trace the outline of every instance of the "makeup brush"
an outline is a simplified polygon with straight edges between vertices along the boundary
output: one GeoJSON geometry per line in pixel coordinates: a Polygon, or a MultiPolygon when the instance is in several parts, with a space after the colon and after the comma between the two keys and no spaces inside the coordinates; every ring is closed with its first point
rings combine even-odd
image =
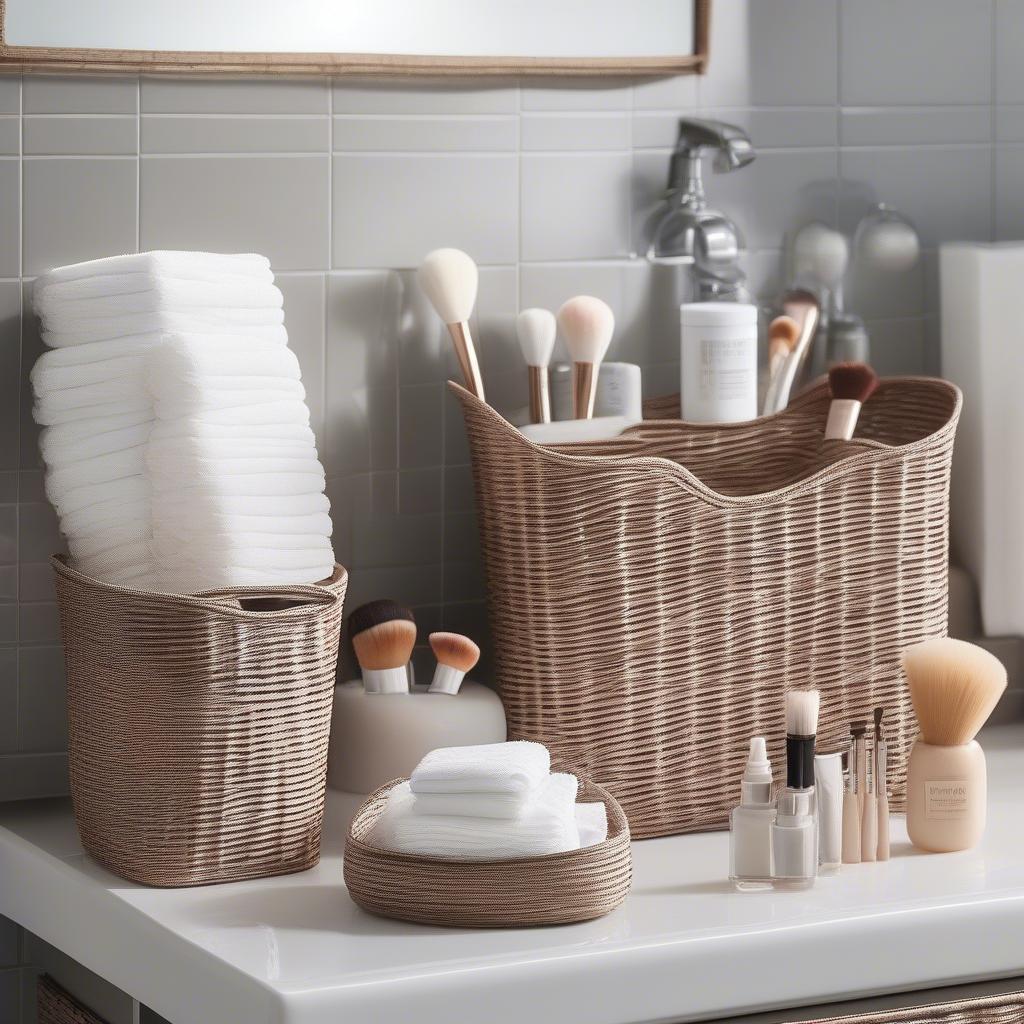
{"type": "Polygon", "coordinates": [[[861,857],[861,810],[858,792],[857,739],[855,723],[851,730],[851,737],[847,761],[848,773],[843,799],[842,852],[842,862],[849,864],[860,863],[861,857]]]}
{"type": "Polygon", "coordinates": [[[795,346],[800,336],[801,330],[800,325],[792,317],[781,315],[772,320],[769,326],[768,357],[768,368],[769,380],[773,379],[780,371],[788,356],[795,346]]]}
{"type": "Polygon", "coordinates": [[[529,386],[530,422],[534,424],[551,422],[548,366],[550,362],[555,342],[557,326],[555,317],[548,309],[530,308],[520,312],[516,321],[516,330],[521,349],[528,368],[529,386]]]}
{"type": "Polygon", "coordinates": [[[412,612],[387,598],[363,604],[349,615],[348,630],[362,673],[364,688],[367,693],[409,693],[408,665],[416,639],[416,627],[412,612]]]}
{"type": "Polygon", "coordinates": [[[882,733],[882,720],[885,708],[879,707],[874,709],[875,736],[874,740],[875,756],[875,785],[877,805],[877,860],[886,861],[890,859],[889,810],[887,787],[887,744],[882,733]]]}
{"type": "Polygon", "coordinates": [[[903,651],[902,661],[921,734],[913,746],[908,765],[907,796],[907,826],[911,841],[920,848],[934,853],[968,849],[979,841],[985,827],[987,776],[984,752],[974,737],[992,712],[1007,686],[1007,673],[1001,662],[984,648],[959,640],[943,637],[926,640],[903,651]]]}
{"type": "Polygon", "coordinates": [[[574,419],[589,419],[593,417],[599,367],[608,348],[614,331],[614,314],[608,305],[600,299],[589,296],[576,296],[563,304],[557,315],[558,324],[566,341],[572,363],[574,419]]]}
{"type": "Polygon", "coordinates": [[[466,674],[477,664],[480,656],[480,649],[473,641],[462,635],[449,632],[433,632],[428,638],[438,663],[428,692],[456,695],[466,674]]]}
{"type": "Polygon", "coordinates": [[[841,363],[829,369],[828,376],[832,398],[824,435],[825,440],[850,440],[854,434],[862,405],[868,400],[878,387],[878,376],[866,363],[841,363]]]}
{"type": "Polygon", "coordinates": [[[419,286],[449,330],[466,388],[482,401],[485,400],[482,378],[468,322],[476,300],[478,284],[478,272],[475,262],[465,253],[455,248],[440,248],[427,254],[417,272],[419,286]]]}
{"type": "Polygon", "coordinates": [[[878,815],[876,790],[877,786],[877,750],[869,763],[865,768],[866,786],[863,804],[863,813],[861,823],[861,862],[874,862],[877,858],[878,832],[878,815]]]}
{"type": "Polygon", "coordinates": [[[783,315],[798,325],[798,335],[774,377],[770,377],[769,389],[765,401],[765,414],[783,411],[787,407],[793,387],[810,353],[820,317],[820,307],[816,297],[809,289],[795,288],[785,294],[782,301],[783,315]]]}

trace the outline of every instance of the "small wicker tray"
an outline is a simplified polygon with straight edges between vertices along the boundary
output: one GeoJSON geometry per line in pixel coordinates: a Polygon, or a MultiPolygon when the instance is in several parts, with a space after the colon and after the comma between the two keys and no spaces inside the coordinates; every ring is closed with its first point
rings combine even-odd
{"type": "Polygon", "coordinates": [[[363,842],[382,811],[389,791],[403,780],[394,780],[370,795],[353,818],[345,846],[344,879],[353,901],[364,910],[375,915],[429,925],[476,928],[523,927],[574,923],[599,918],[623,904],[629,892],[632,874],[629,827],[621,807],[607,791],[593,783],[583,782],[578,802],[604,801],[608,814],[608,837],[605,842],[580,850],[538,857],[495,861],[473,861],[411,856],[378,849],[363,842]]]}

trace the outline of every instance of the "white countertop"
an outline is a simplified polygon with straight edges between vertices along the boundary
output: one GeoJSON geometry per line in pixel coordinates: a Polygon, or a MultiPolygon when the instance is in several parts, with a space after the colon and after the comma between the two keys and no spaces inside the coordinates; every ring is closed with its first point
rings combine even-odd
{"type": "Polygon", "coordinates": [[[714,833],[634,843],[634,887],[626,906],[596,922],[556,928],[483,932],[427,928],[372,918],[352,905],[342,884],[342,833],[354,799],[330,793],[322,863],[311,871],[287,877],[186,890],[154,890],[127,884],[100,868],[81,852],[67,800],[0,806],[0,911],[177,1024],[441,1024],[474,1020],[497,1024],[617,1024],[712,1019],[777,1007],[1024,974],[1024,724],[991,729],[983,737],[990,768],[989,826],[982,848],[961,854],[919,855],[907,843],[902,819],[893,818],[893,861],[847,868],[804,893],[736,894],[726,884],[728,834],[714,833]]]}

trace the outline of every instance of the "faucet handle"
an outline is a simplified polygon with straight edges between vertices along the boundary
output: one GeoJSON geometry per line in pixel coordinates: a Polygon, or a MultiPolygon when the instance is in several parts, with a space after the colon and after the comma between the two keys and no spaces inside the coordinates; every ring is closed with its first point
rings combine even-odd
{"type": "Polygon", "coordinates": [[[756,155],[751,140],[744,130],[734,125],[715,120],[681,118],[678,123],[676,152],[686,157],[698,157],[704,149],[713,149],[717,151],[715,162],[716,170],[723,171],[735,170],[752,162],[756,155]]]}

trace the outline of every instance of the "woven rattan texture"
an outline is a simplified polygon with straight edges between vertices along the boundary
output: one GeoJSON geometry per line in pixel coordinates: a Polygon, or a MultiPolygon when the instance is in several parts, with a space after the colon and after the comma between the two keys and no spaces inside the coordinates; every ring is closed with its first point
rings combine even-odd
{"type": "Polygon", "coordinates": [[[460,927],[496,928],[562,924],[590,920],[607,914],[623,903],[631,885],[630,831],[621,808],[603,788],[584,782],[578,799],[583,802],[604,801],[608,811],[609,833],[607,841],[586,849],[541,857],[486,862],[419,857],[380,850],[363,842],[385,805],[391,782],[370,796],[354,817],[345,845],[344,880],[354,903],[371,914],[424,924],[460,927]]]}
{"type": "Polygon", "coordinates": [[[102,584],[74,571],[60,558],[53,558],[67,670],[70,775],[75,814],[83,846],[93,857],[123,878],[155,886],[180,886],[229,881],[305,870],[318,862],[326,780],[327,750],[346,574],[340,566],[323,585],[240,589],[190,597],[145,593],[102,584]]]}
{"type": "Polygon", "coordinates": [[[863,1014],[821,1018],[811,1021],[802,1021],[801,1024],[1024,1024],[1024,991],[913,1007],[906,1007],[863,1014]]]}
{"type": "MultiPolygon", "coordinates": [[[[512,738],[543,741],[557,758],[607,788],[623,806],[634,839],[724,826],[736,797],[750,735],[766,734],[777,774],[784,760],[783,701],[787,688],[816,685],[823,693],[818,749],[835,750],[843,744],[851,719],[867,718],[873,706],[885,706],[892,807],[904,805],[906,753],[916,728],[897,658],[906,645],[946,630],[949,472],[960,397],[956,387],[936,379],[904,378],[886,380],[863,409],[857,442],[822,442],[829,392],[818,384],[778,415],[732,426],[649,420],[617,440],[553,449],[534,446],[490,408],[452,383],[463,406],[473,465],[499,689],[512,738]]],[[[678,414],[678,399],[667,399],[649,413],[678,414]]]]}
{"type": "Polygon", "coordinates": [[[37,1024],[106,1024],[106,1022],[84,1007],[47,976],[43,975],[37,980],[37,1024]]]}

